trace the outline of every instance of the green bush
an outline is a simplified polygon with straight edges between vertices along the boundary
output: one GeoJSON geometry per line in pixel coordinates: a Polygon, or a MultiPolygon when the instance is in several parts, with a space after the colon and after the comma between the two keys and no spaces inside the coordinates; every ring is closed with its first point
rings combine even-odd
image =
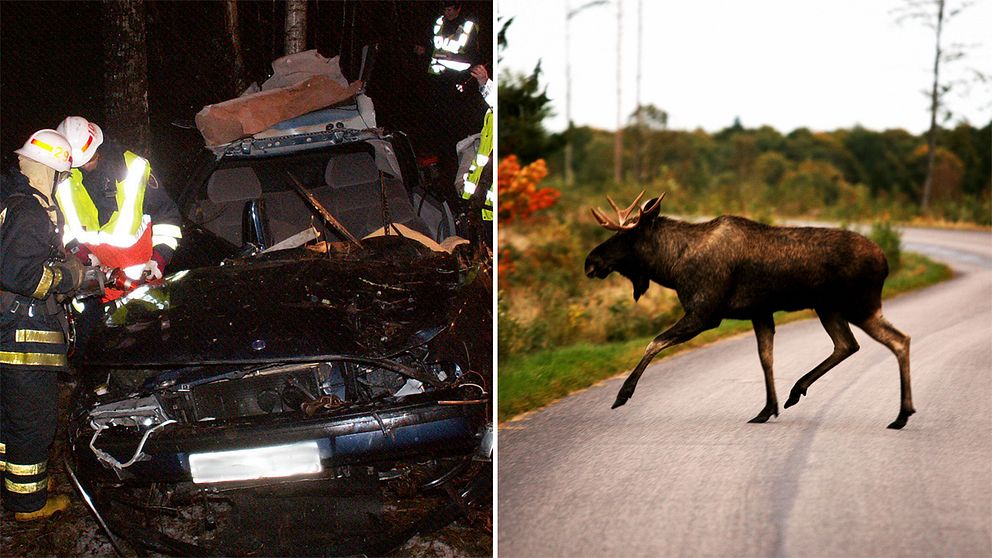
{"type": "Polygon", "coordinates": [[[901,267],[901,234],[887,221],[873,223],[869,238],[881,247],[888,261],[891,274],[895,272],[901,267]]]}

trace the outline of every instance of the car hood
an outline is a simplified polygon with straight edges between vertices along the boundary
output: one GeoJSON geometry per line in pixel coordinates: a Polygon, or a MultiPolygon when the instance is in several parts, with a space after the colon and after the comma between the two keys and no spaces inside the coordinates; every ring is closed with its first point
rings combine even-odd
{"type": "Polygon", "coordinates": [[[354,356],[384,358],[423,344],[447,328],[462,306],[460,293],[476,279],[477,268],[463,265],[451,254],[431,251],[413,241],[393,236],[364,240],[362,249],[347,248],[320,254],[304,249],[172,274],[161,285],[141,287],[125,297],[119,307],[109,312],[88,345],[83,358],[84,366],[136,367],[309,360],[322,356],[354,356]]]}

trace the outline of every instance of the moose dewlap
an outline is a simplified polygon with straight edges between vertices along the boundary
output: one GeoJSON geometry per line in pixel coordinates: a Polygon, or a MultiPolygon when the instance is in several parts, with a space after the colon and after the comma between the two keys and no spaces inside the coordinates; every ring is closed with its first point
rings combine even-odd
{"type": "Polygon", "coordinates": [[[794,384],[784,408],[795,405],[813,382],[859,349],[849,325],[853,323],[896,355],[900,372],[901,400],[899,416],[888,427],[900,430],[914,412],[910,385],[909,338],[886,321],[881,312],[881,292],[889,268],[882,249],[866,237],[850,231],[815,227],[773,227],[735,216],[722,216],[705,223],[689,223],[660,216],[660,203],[664,195],[639,205],[643,192],[623,211],[608,197],[617,216],[615,221],[596,207],[591,212],[599,224],[616,233],[591,251],[584,264],[587,276],[603,279],[615,271],[632,281],[635,301],[647,290],[652,281],[676,291],[686,315],[648,344],[644,355],[622,386],[612,408],[620,407],[633,395],[637,382],[651,360],[663,349],[689,340],[705,330],[717,327],[724,318],[751,320],[757,338],[766,391],[766,405],[751,422],[762,423],[779,412],[773,380],[772,359],[775,311],[814,310],[834,344],[833,353],[794,384]]]}

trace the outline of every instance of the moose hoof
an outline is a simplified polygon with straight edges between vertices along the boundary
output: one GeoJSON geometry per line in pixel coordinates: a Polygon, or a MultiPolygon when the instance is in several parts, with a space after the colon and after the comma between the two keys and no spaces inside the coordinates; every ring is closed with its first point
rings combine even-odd
{"type": "Polygon", "coordinates": [[[806,390],[793,388],[788,399],[784,405],[784,408],[788,408],[794,405],[799,402],[800,397],[806,395],[806,390]]]}
{"type": "Polygon", "coordinates": [[[908,412],[901,412],[895,421],[894,421],[887,426],[887,428],[892,429],[902,429],[906,424],[910,415],[916,412],[912,410],[908,412]]]}
{"type": "Polygon", "coordinates": [[[773,416],[778,416],[777,410],[766,410],[761,411],[758,415],[749,421],[749,423],[754,423],[758,424],[765,423],[773,416]]]}
{"type": "Polygon", "coordinates": [[[625,382],[621,388],[618,393],[615,401],[611,408],[614,409],[623,405],[632,397],[636,384],[633,386],[629,385],[628,386],[629,382],[625,382]]]}

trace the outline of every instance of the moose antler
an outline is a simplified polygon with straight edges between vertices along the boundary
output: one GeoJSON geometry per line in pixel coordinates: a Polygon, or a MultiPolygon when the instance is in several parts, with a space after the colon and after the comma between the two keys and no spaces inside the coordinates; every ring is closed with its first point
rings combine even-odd
{"type": "Polygon", "coordinates": [[[665,195],[664,193],[652,203],[650,207],[644,208],[637,206],[645,192],[643,190],[625,210],[620,210],[610,196],[607,196],[608,201],[617,214],[617,221],[613,221],[605,215],[601,209],[597,208],[591,208],[591,212],[598,223],[606,229],[615,231],[624,230],[628,230],[636,227],[644,213],[652,211],[661,201],[665,195]],[[638,213],[632,217],[631,214],[636,207],[638,213]]]}

